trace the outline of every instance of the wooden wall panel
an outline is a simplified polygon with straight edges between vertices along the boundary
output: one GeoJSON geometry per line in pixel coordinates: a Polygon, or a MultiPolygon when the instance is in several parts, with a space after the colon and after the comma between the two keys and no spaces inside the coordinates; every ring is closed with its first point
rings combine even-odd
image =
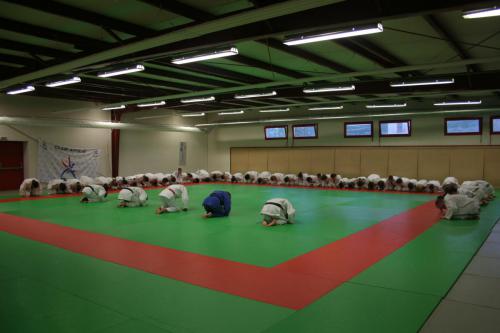
{"type": "Polygon", "coordinates": [[[362,149],[360,153],[360,174],[367,176],[371,174],[377,174],[383,177],[386,176],[388,168],[388,161],[389,151],[385,149],[374,148],[376,149],[362,149]]]}
{"type": "Polygon", "coordinates": [[[482,179],[483,175],[484,165],[484,150],[480,148],[454,148],[450,150],[450,174],[457,178],[461,182],[465,180],[469,180],[482,179]]]}
{"type": "Polygon", "coordinates": [[[389,150],[388,175],[404,176],[410,178],[418,178],[418,148],[409,148],[405,149],[397,148],[392,148],[389,150]]]}
{"type": "Polygon", "coordinates": [[[310,165],[309,156],[309,152],[307,148],[290,148],[289,161],[289,172],[295,174],[299,172],[308,172],[304,170],[309,170],[310,165]]]}
{"type": "Polygon", "coordinates": [[[241,172],[243,173],[249,170],[248,159],[248,153],[250,151],[246,148],[232,148],[230,151],[231,156],[230,157],[230,163],[231,173],[241,172]]]}
{"type": "Polygon", "coordinates": [[[335,172],[340,175],[344,177],[356,177],[360,175],[360,149],[337,148],[335,151],[335,172]]]}
{"type": "Polygon", "coordinates": [[[491,183],[494,187],[500,187],[500,147],[495,149],[484,149],[484,179],[491,183]]]}
{"type": "Polygon", "coordinates": [[[321,173],[334,173],[334,149],[330,148],[313,148],[309,150],[309,158],[310,164],[307,172],[312,174],[321,173]]]}
{"type": "Polygon", "coordinates": [[[246,171],[252,170],[260,172],[269,170],[268,169],[268,150],[266,149],[250,149],[248,152],[248,168],[250,168],[246,171]]]}
{"type": "Polygon", "coordinates": [[[446,177],[450,175],[450,153],[449,149],[432,148],[428,149],[419,149],[418,168],[418,179],[436,180],[443,181],[446,177]]]}
{"type": "Polygon", "coordinates": [[[268,150],[268,171],[273,172],[289,173],[289,159],[290,149],[286,148],[272,148],[268,150]]]}
{"type": "Polygon", "coordinates": [[[436,179],[440,181],[450,175],[457,177],[461,181],[479,179],[484,179],[496,186],[500,187],[500,147],[494,147],[365,147],[361,148],[333,147],[311,147],[307,148],[231,148],[231,172],[243,172],[251,170],[261,171],[268,170],[272,172],[297,173],[301,171],[309,173],[329,173],[334,172],[347,177],[366,176],[373,172],[382,176],[393,175],[424,179],[436,179]]]}

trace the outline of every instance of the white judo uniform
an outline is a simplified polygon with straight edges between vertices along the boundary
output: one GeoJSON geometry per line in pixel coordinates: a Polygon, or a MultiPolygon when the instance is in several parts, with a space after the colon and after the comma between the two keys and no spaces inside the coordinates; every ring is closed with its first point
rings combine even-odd
{"type": "Polygon", "coordinates": [[[258,173],[257,171],[249,171],[244,174],[244,176],[245,182],[250,183],[255,183],[257,181],[258,173]]]}
{"type": "Polygon", "coordinates": [[[209,172],[203,169],[200,169],[195,172],[199,177],[201,181],[205,181],[205,180],[210,178],[210,174],[208,173],[209,172]]]}
{"type": "Polygon", "coordinates": [[[462,194],[449,194],[444,197],[444,201],[446,206],[446,212],[444,216],[445,219],[469,219],[478,218],[480,210],[480,204],[478,200],[467,196],[462,194]]]}
{"type": "Polygon", "coordinates": [[[225,173],[224,171],[223,180],[223,181],[228,182],[230,182],[232,177],[232,174],[231,173],[226,171],[225,173]]]}
{"type": "Polygon", "coordinates": [[[118,193],[118,198],[121,202],[125,202],[127,207],[131,207],[144,206],[147,202],[148,196],[144,189],[137,187],[125,187],[118,193]]]}
{"type": "Polygon", "coordinates": [[[293,174],[286,174],[283,179],[284,184],[287,185],[297,185],[297,175],[293,174]],[[288,179],[288,182],[284,181],[287,179],[288,179]]]}
{"type": "Polygon", "coordinates": [[[107,192],[103,186],[99,185],[88,185],[84,186],[81,192],[82,192],[83,197],[87,199],[89,203],[90,202],[99,202],[104,201],[106,196],[107,192]]]}
{"type": "Polygon", "coordinates": [[[269,179],[270,184],[277,185],[281,185],[284,183],[284,179],[285,175],[282,173],[273,173],[271,176],[270,181],[269,179]]]}
{"type": "Polygon", "coordinates": [[[54,180],[50,180],[47,185],[48,193],[50,194],[54,194],[58,193],[58,194],[62,194],[70,193],[69,187],[67,185],[66,190],[65,190],[61,193],[61,191],[59,189],[60,184],[66,184],[66,182],[62,179],[52,179],[54,180]]]}
{"type": "Polygon", "coordinates": [[[187,188],[183,185],[179,184],[175,184],[169,186],[161,192],[160,192],[159,196],[162,203],[161,208],[165,209],[169,212],[174,212],[178,211],[182,209],[188,209],[189,200],[187,188]],[[182,207],[179,206],[178,199],[182,202],[182,207]]]}
{"type": "Polygon", "coordinates": [[[223,177],[224,173],[218,170],[216,170],[211,172],[211,176],[214,181],[222,181],[223,179],[223,177]]]}
{"type": "Polygon", "coordinates": [[[244,178],[243,174],[238,172],[238,173],[233,174],[232,179],[232,181],[237,182],[239,183],[244,182],[244,178]],[[234,181],[233,179],[234,177],[234,181]]]}
{"type": "Polygon", "coordinates": [[[442,186],[444,186],[448,184],[454,184],[458,186],[460,185],[458,179],[455,177],[446,177],[442,183],[442,186]]]}
{"type": "Polygon", "coordinates": [[[431,180],[427,182],[427,183],[425,191],[428,192],[434,193],[439,192],[443,191],[442,190],[440,182],[436,180],[431,180]]]}
{"type": "Polygon", "coordinates": [[[418,180],[416,184],[416,191],[421,192],[425,191],[425,190],[427,186],[428,181],[425,179],[420,179],[422,180],[418,180]]]}
{"type": "Polygon", "coordinates": [[[39,196],[42,194],[42,186],[38,180],[39,179],[33,178],[29,178],[24,180],[20,186],[19,190],[19,194],[24,197],[39,196]],[[32,188],[32,182],[35,181],[39,184],[38,188],[32,188]]]}
{"type": "Polygon", "coordinates": [[[271,173],[267,171],[266,171],[259,173],[257,176],[257,180],[259,180],[260,179],[262,184],[268,184],[270,181],[271,173]]]}
{"type": "MultiPolygon", "coordinates": [[[[93,178],[86,176],[81,176],[80,178],[80,182],[82,185],[83,186],[94,184],[95,184],[95,180],[93,178]]],[[[118,177],[117,178],[118,180],[118,177]]]]}
{"type": "Polygon", "coordinates": [[[288,223],[294,223],[295,215],[296,211],[291,202],[286,199],[280,198],[274,198],[269,200],[264,204],[260,213],[266,221],[270,222],[272,219],[276,219],[276,224],[282,225],[288,223]]]}

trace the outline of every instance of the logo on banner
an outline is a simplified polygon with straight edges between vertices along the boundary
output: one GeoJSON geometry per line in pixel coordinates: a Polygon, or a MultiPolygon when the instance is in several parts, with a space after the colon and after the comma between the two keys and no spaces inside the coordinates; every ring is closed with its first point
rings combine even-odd
{"type": "Polygon", "coordinates": [[[75,171],[75,167],[76,163],[72,162],[70,156],[69,156],[65,159],[61,160],[62,164],[64,168],[60,176],[61,179],[64,179],[64,175],[67,173],[69,173],[74,177],[72,178],[77,178],[76,175],[75,171]]]}

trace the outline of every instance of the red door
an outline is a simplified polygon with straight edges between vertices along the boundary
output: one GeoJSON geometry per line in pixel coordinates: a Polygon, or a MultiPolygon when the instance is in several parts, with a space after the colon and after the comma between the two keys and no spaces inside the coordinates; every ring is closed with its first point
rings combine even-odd
{"type": "Polygon", "coordinates": [[[23,161],[23,142],[13,141],[0,141],[0,190],[13,190],[18,189],[24,178],[23,161]]]}

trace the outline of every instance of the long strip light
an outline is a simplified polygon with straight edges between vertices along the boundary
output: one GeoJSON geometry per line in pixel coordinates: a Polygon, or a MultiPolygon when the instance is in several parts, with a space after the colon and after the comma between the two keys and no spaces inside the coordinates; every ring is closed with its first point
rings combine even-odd
{"type": "Polygon", "coordinates": [[[276,96],[278,92],[274,91],[269,91],[271,92],[254,93],[250,94],[237,94],[233,97],[236,99],[245,99],[252,98],[265,97],[276,96]]]}
{"type": "Polygon", "coordinates": [[[436,79],[432,80],[416,81],[408,81],[410,82],[403,81],[390,83],[391,88],[392,87],[405,87],[418,86],[439,85],[453,84],[455,82],[454,78],[450,78],[452,79],[436,79]]]}
{"type": "Polygon", "coordinates": [[[241,111],[227,112],[219,112],[218,115],[231,115],[244,114],[244,112],[242,109],[241,111]]]}
{"type": "Polygon", "coordinates": [[[490,8],[468,11],[464,11],[463,14],[463,18],[466,19],[484,18],[487,17],[500,16],[500,8],[496,6],[490,8]]]}
{"type": "Polygon", "coordinates": [[[200,117],[205,116],[205,113],[203,112],[199,113],[197,113],[183,114],[180,116],[185,117],[200,117]]]}
{"type": "Polygon", "coordinates": [[[420,111],[412,112],[386,113],[375,114],[360,116],[359,114],[353,115],[324,116],[310,117],[285,118],[275,119],[266,119],[247,121],[222,122],[210,123],[202,123],[194,125],[197,127],[224,126],[233,125],[243,125],[265,123],[280,123],[317,120],[328,120],[369,118],[372,117],[382,118],[400,116],[412,116],[410,115],[419,116],[427,115],[446,114],[456,114],[476,112],[497,112],[498,108],[492,108],[488,109],[475,109],[457,110],[435,111],[420,111]]]}
{"type": "Polygon", "coordinates": [[[143,65],[138,64],[133,66],[115,70],[98,73],[98,76],[101,77],[105,78],[115,76],[126,74],[143,71],[146,69],[143,65]]]}
{"type": "Polygon", "coordinates": [[[56,81],[52,82],[49,82],[44,85],[47,87],[51,87],[49,88],[57,87],[65,85],[73,84],[82,82],[81,81],[81,78],[76,76],[69,79],[56,81]]]}
{"type": "Polygon", "coordinates": [[[126,106],[122,104],[123,105],[115,106],[105,107],[100,110],[106,111],[111,110],[125,109],[126,106]]]}
{"type": "Polygon", "coordinates": [[[282,112],[286,112],[290,111],[290,108],[287,108],[283,109],[273,109],[263,110],[259,110],[260,113],[269,113],[282,112]]]}
{"type": "Polygon", "coordinates": [[[136,105],[139,107],[148,107],[161,106],[166,104],[166,102],[164,101],[160,101],[158,102],[147,103],[141,104],[136,105]]]}
{"type": "Polygon", "coordinates": [[[218,58],[231,56],[239,54],[238,53],[238,49],[235,47],[231,47],[228,49],[220,50],[201,54],[176,58],[172,59],[171,62],[175,64],[184,64],[188,63],[201,61],[205,60],[218,58]]]}
{"type": "Polygon", "coordinates": [[[202,102],[215,101],[215,97],[214,96],[210,96],[208,97],[203,97],[187,99],[183,99],[182,98],[181,103],[193,103],[202,102]]]}
{"type": "Polygon", "coordinates": [[[336,31],[327,32],[308,35],[304,35],[288,37],[283,43],[287,45],[297,45],[302,44],[322,41],[350,37],[383,32],[383,26],[380,22],[376,24],[373,24],[364,26],[348,28],[336,31]]]}
{"type": "Polygon", "coordinates": [[[470,100],[468,101],[446,101],[435,103],[434,102],[434,106],[448,106],[467,105],[478,105],[482,104],[482,101],[480,100],[470,100]]]}
{"type": "Polygon", "coordinates": [[[355,85],[351,85],[347,86],[330,87],[314,88],[304,88],[303,91],[305,93],[319,93],[326,92],[345,91],[351,91],[355,90],[355,85]]]}
{"type": "Polygon", "coordinates": [[[341,104],[340,106],[336,106],[320,107],[316,107],[308,108],[308,110],[313,111],[330,110],[338,110],[343,109],[343,106],[341,104]]]}
{"type": "Polygon", "coordinates": [[[31,85],[29,85],[18,89],[7,91],[7,94],[12,95],[20,94],[33,91],[35,90],[35,87],[31,85]]]}
{"type": "Polygon", "coordinates": [[[378,104],[366,105],[366,108],[370,109],[377,108],[399,108],[406,107],[407,105],[407,103],[402,103],[398,104],[378,104]]]}

